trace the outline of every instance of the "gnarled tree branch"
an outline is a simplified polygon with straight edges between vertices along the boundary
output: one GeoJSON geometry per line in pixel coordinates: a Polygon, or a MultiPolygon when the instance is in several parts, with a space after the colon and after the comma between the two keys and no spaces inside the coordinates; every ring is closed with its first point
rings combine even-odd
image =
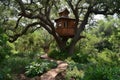
{"type": "Polygon", "coordinates": [[[23,16],[20,16],[17,21],[16,24],[15,28],[13,29],[17,29],[19,24],[19,22],[22,17],[23,16]]]}
{"type": "Polygon", "coordinates": [[[25,29],[21,31],[23,32],[13,35],[15,36],[8,36],[10,37],[9,42],[13,42],[17,40],[18,38],[19,37],[25,34],[30,27],[37,25],[39,25],[39,22],[36,22],[29,24],[24,28],[25,29]]]}
{"type": "Polygon", "coordinates": [[[25,9],[24,4],[22,0],[16,0],[20,6],[21,10],[23,13],[24,15],[25,13],[25,9]]]}

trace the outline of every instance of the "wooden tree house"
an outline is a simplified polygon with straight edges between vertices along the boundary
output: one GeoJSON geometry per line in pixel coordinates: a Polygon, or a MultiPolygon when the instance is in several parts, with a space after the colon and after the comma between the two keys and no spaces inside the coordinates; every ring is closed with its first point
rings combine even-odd
{"type": "Polygon", "coordinates": [[[56,32],[57,32],[59,36],[64,37],[65,37],[69,38],[74,36],[75,34],[75,25],[76,27],[75,19],[69,18],[68,13],[69,15],[69,12],[67,8],[66,7],[63,11],[59,12],[59,16],[61,16],[57,19],[55,19],[56,25],[56,32]]]}

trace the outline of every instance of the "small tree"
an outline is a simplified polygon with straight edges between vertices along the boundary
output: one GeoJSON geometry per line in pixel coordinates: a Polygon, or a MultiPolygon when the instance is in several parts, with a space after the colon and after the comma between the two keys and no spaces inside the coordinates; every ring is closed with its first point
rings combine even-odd
{"type": "MultiPolygon", "coordinates": [[[[16,39],[24,34],[30,30],[30,29],[35,30],[41,27],[42,27],[48,31],[48,33],[52,35],[56,41],[58,45],[60,50],[62,51],[66,50],[69,54],[71,54],[75,51],[74,50],[76,44],[81,38],[80,34],[84,31],[85,27],[88,23],[89,20],[91,20],[93,15],[100,14],[107,16],[108,15],[114,15],[115,13],[118,14],[120,13],[120,8],[119,3],[120,5],[120,0],[18,0],[12,1],[14,0],[8,0],[12,7],[10,7],[16,9],[16,13],[19,14],[20,17],[16,16],[18,17],[18,21],[17,19],[15,28],[12,29],[17,30],[15,29],[20,28],[20,32],[15,34],[9,37],[12,38],[8,41],[12,42],[16,40],[16,39]],[[69,8],[76,21],[76,30],[75,35],[71,40],[68,46],[67,43],[66,45],[68,39],[66,40],[58,35],[55,30],[55,26],[53,21],[57,16],[58,10],[61,6],[65,6],[64,5],[69,8]],[[21,25],[25,27],[19,28],[21,27],[21,26],[21,25]],[[21,23],[22,21],[22,24],[21,23]]],[[[3,1],[4,2],[7,0],[3,1]]]]}

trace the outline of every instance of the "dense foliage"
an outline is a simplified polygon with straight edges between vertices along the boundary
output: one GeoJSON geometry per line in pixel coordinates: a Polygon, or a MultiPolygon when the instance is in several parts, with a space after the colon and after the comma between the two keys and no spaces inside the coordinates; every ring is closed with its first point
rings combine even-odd
{"type": "Polygon", "coordinates": [[[66,61],[68,62],[70,66],[69,65],[68,71],[66,77],[70,78],[74,78],[73,77],[77,80],[119,80],[120,76],[119,77],[120,71],[120,50],[120,42],[119,44],[120,36],[120,29],[119,24],[120,26],[119,19],[110,17],[109,16],[108,20],[103,20],[97,21],[99,22],[91,27],[93,28],[88,29],[87,33],[85,33],[87,37],[87,38],[82,40],[76,47],[77,51],[74,56],[72,56],[70,60],[69,57],[66,61]],[[78,73],[77,71],[79,71],[82,73],[79,73],[81,75],[75,76],[72,75],[77,75],[78,73]],[[74,72],[74,68],[76,66],[75,70],[74,72]],[[71,73],[68,72],[70,71],[71,73]]]}
{"type": "Polygon", "coordinates": [[[54,68],[58,65],[54,62],[47,61],[45,60],[40,60],[42,61],[38,61],[30,63],[30,65],[26,66],[26,70],[25,74],[29,77],[33,77],[39,75],[37,76],[41,75],[52,68],[54,68]]]}
{"type": "Polygon", "coordinates": [[[7,35],[5,34],[4,33],[2,28],[0,26],[0,64],[2,61],[3,60],[9,55],[10,55],[11,51],[10,53],[10,48],[7,43],[7,35]]]}
{"type": "Polygon", "coordinates": [[[43,60],[39,57],[43,54],[47,53],[49,57],[58,60],[62,60],[68,63],[68,67],[64,74],[62,79],[67,80],[75,79],[76,80],[120,80],[120,21],[119,17],[120,9],[120,0],[0,0],[0,80],[16,80],[20,79],[21,75],[32,78],[32,77],[39,76],[43,74],[49,70],[57,67],[57,64],[54,62],[43,60]],[[75,38],[69,38],[65,43],[63,38],[56,34],[54,30],[55,30],[54,20],[58,17],[57,13],[59,8],[65,5],[71,11],[70,17],[75,18],[77,23],[77,30],[75,38]],[[71,49],[74,49],[74,54],[70,55],[68,51],[71,51],[71,49]],[[102,14],[102,18],[97,15],[98,16],[95,20],[96,14],[102,14]],[[80,38],[81,35],[85,36],[85,38],[80,38]],[[65,49],[59,49],[63,47],[65,49]]]}

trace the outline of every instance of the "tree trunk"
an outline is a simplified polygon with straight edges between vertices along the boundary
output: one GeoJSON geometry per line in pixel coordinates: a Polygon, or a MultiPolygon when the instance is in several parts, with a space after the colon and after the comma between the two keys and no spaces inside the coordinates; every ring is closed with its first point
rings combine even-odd
{"type": "MultiPolygon", "coordinates": [[[[74,53],[75,45],[77,42],[78,41],[72,41],[73,44],[68,46],[67,43],[67,42],[69,38],[64,37],[62,38],[58,37],[55,33],[51,34],[53,35],[57,43],[60,50],[61,51],[65,51],[66,52],[70,55],[72,55],[74,53]]],[[[75,40],[76,40],[76,39],[75,38],[75,40]]]]}
{"type": "MultiPolygon", "coordinates": [[[[76,43],[72,45],[68,45],[70,46],[66,45],[67,41],[63,41],[63,44],[61,44],[62,46],[60,47],[60,51],[64,51],[68,53],[66,54],[69,54],[70,57],[74,52],[75,48],[75,45],[76,43]]],[[[60,44],[59,44],[59,45],[60,45],[60,44]]]]}
{"type": "Polygon", "coordinates": [[[69,55],[73,55],[74,54],[75,46],[76,45],[73,45],[68,48],[68,53],[69,55]]]}

